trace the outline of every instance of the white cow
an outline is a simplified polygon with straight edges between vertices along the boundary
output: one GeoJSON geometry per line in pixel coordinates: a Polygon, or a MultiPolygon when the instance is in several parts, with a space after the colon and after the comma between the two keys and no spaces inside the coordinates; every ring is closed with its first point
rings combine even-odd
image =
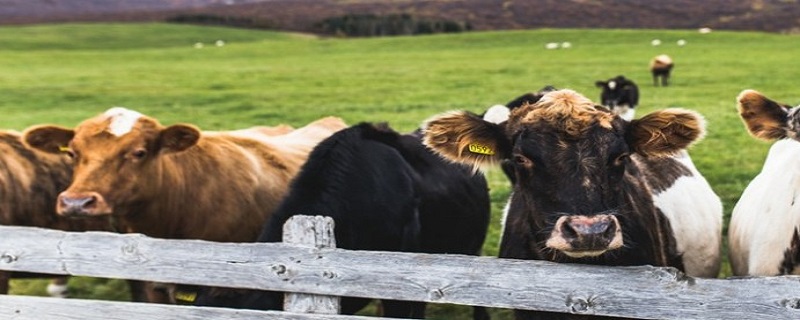
{"type": "Polygon", "coordinates": [[[748,185],[734,209],[729,227],[729,254],[734,275],[770,276],[788,274],[800,274],[800,247],[800,239],[798,233],[800,226],[800,166],[796,165],[800,157],[800,143],[798,139],[797,107],[793,107],[770,100],[755,90],[744,90],[737,98],[739,112],[749,132],[757,138],[767,140],[778,140],[770,149],[762,170],[748,185]]]}

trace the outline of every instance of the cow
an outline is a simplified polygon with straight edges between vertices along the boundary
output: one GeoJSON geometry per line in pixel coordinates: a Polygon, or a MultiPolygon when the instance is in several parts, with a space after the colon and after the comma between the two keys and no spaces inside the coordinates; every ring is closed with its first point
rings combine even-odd
{"type": "MultiPolygon", "coordinates": [[[[5,225],[37,227],[69,231],[104,231],[112,229],[108,219],[74,220],[57,216],[55,210],[55,203],[58,193],[68,186],[72,172],[70,160],[67,156],[45,153],[26,147],[22,142],[20,133],[12,130],[1,130],[0,136],[0,191],[0,224],[5,225]]],[[[47,287],[48,294],[57,297],[67,297],[67,277],[56,277],[47,287]]],[[[14,277],[43,277],[44,275],[0,271],[0,294],[7,294],[9,289],[9,278],[14,277]]]]}
{"type": "Polygon", "coordinates": [[[770,148],[761,172],[746,187],[733,210],[728,230],[729,256],[733,274],[737,276],[753,276],[800,275],[800,205],[796,201],[800,193],[798,175],[793,169],[800,154],[800,143],[797,138],[800,127],[800,118],[799,109],[773,100],[754,90],[744,90],[737,97],[738,112],[749,133],[756,138],[769,141],[778,140],[770,148]]]}
{"type": "Polygon", "coordinates": [[[629,121],[633,119],[635,115],[635,108],[638,104],[639,100],[639,93],[638,86],[632,80],[625,78],[622,74],[618,76],[604,81],[600,80],[595,82],[596,87],[601,88],[601,103],[608,108],[619,115],[623,119],[629,121]]]}
{"type": "Polygon", "coordinates": [[[660,80],[661,86],[668,86],[669,78],[671,74],[671,71],[674,66],[672,58],[665,54],[661,54],[653,58],[650,63],[650,70],[652,74],[654,86],[659,86],[659,78],[660,80]]]}
{"type": "MultiPolygon", "coordinates": [[[[63,217],[113,217],[125,226],[127,232],[141,233],[152,237],[176,239],[197,239],[225,242],[251,242],[257,239],[262,225],[275,209],[286,192],[290,181],[296,174],[310,152],[317,143],[346,126],[340,118],[327,117],[285,134],[269,135],[260,128],[231,131],[200,131],[196,126],[188,124],[161,125],[158,120],[127,108],[115,107],[99,115],[85,120],[74,129],[50,125],[37,126],[25,131],[22,139],[31,147],[50,153],[66,153],[73,158],[74,172],[70,185],[57,196],[56,212],[63,217]]],[[[166,302],[175,302],[167,295],[159,300],[166,302]]]]}
{"type": "MultiPolygon", "coordinates": [[[[294,215],[322,215],[334,218],[337,247],[354,250],[368,250],[443,253],[478,255],[486,235],[490,214],[490,204],[487,183],[481,173],[475,174],[466,167],[446,162],[422,146],[420,132],[400,135],[385,124],[362,123],[336,133],[316,147],[292,184],[288,194],[261,233],[259,242],[281,242],[283,224],[294,215]]],[[[213,288],[199,293],[197,305],[260,309],[281,309],[283,294],[276,293],[213,288]]],[[[424,318],[424,302],[383,301],[384,316],[406,318],[424,318]]],[[[342,313],[353,314],[364,306],[369,300],[354,298],[342,298],[342,313]]],[[[484,308],[475,308],[474,319],[489,319],[484,308]]]]}
{"type": "MultiPolygon", "coordinates": [[[[547,93],[538,102],[512,111],[508,119],[500,124],[490,123],[469,112],[459,111],[438,115],[426,122],[424,143],[445,158],[477,168],[484,168],[510,158],[516,178],[506,208],[499,257],[504,258],[543,260],[561,263],[577,263],[616,266],[647,265],[676,267],[691,276],[714,277],[719,273],[722,217],[722,202],[693,165],[685,149],[704,135],[704,119],[695,112],[679,109],[661,110],[632,121],[625,121],[606,108],[571,90],[566,89],[547,93]]],[[[517,310],[516,319],[557,319],[570,316],[517,310]]]]}

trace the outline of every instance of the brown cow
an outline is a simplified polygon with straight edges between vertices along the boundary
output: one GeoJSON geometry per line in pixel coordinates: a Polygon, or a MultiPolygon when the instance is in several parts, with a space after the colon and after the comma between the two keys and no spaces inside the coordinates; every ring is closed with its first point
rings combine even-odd
{"type": "Polygon", "coordinates": [[[655,57],[651,60],[650,65],[650,69],[653,78],[654,86],[659,86],[659,78],[661,81],[661,86],[668,86],[668,84],[672,68],[674,67],[674,63],[671,57],[665,54],[663,54],[655,57]]]}
{"type": "MultiPolygon", "coordinates": [[[[22,144],[20,133],[10,131],[0,131],[0,224],[7,225],[38,227],[69,231],[110,230],[108,219],[75,220],[57,216],[54,211],[57,194],[68,186],[72,172],[70,161],[66,155],[55,155],[28,148],[22,144]]],[[[48,294],[62,297],[66,295],[66,277],[60,277],[48,286],[48,294]]],[[[8,272],[0,272],[0,294],[8,294],[8,282],[12,274],[8,272]]],[[[13,277],[30,277],[39,275],[20,273],[13,273],[13,277]]]]}
{"type": "Polygon", "coordinates": [[[182,239],[197,239],[228,242],[252,242],[256,240],[262,226],[287,191],[288,185],[317,143],[346,126],[341,119],[332,117],[324,118],[306,126],[281,135],[270,136],[258,128],[224,132],[202,132],[193,125],[183,124],[163,126],[155,119],[131,110],[117,107],[81,123],[74,130],[55,126],[39,126],[26,131],[23,138],[30,146],[52,153],[67,152],[75,159],[73,183],[58,196],[57,211],[61,216],[80,217],[113,216],[128,227],[130,232],[142,233],[152,237],[182,239]]]}

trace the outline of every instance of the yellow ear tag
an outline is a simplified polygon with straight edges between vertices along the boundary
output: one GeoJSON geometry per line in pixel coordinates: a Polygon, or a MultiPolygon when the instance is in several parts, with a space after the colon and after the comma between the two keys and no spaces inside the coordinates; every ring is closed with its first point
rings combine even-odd
{"type": "Polygon", "coordinates": [[[468,150],[473,153],[487,155],[494,155],[495,153],[490,147],[483,145],[475,143],[470,143],[468,146],[468,150]]]}
{"type": "Polygon", "coordinates": [[[59,151],[62,152],[68,152],[72,150],[67,146],[59,146],[59,151]]]}
{"type": "Polygon", "coordinates": [[[188,302],[194,302],[198,293],[194,292],[176,291],[175,291],[174,296],[176,300],[188,302]]]}

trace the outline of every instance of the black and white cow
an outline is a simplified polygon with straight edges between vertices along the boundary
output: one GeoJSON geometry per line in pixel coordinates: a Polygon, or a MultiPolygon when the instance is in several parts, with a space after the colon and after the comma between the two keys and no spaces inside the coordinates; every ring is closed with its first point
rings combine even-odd
{"type": "Polygon", "coordinates": [[[602,89],[601,96],[601,103],[616,113],[622,118],[629,121],[633,119],[635,114],[635,108],[639,102],[639,93],[638,86],[632,80],[625,78],[623,74],[605,81],[596,81],[595,85],[602,89]]]}
{"type": "Polygon", "coordinates": [[[797,200],[800,195],[800,176],[795,169],[800,158],[800,144],[798,140],[800,131],[800,119],[799,108],[776,102],[753,90],[745,90],[739,94],[737,101],[739,113],[749,132],[757,138],[765,140],[777,140],[770,149],[761,172],[747,186],[733,210],[728,230],[729,254],[733,274],[739,276],[770,276],[790,274],[800,275],[800,204],[797,200]]]}
{"type": "MultiPolygon", "coordinates": [[[[319,144],[313,151],[292,184],[289,193],[262,231],[259,242],[281,242],[283,224],[292,216],[301,214],[330,216],[334,219],[337,247],[356,250],[398,251],[479,255],[486,235],[490,214],[490,203],[487,184],[482,174],[474,174],[469,168],[445,161],[427,149],[421,142],[421,133],[401,135],[385,125],[363,123],[338,132],[319,144]]],[[[282,294],[239,290],[213,289],[200,293],[196,304],[205,305],[261,309],[280,309],[282,305],[282,294]]],[[[420,302],[382,301],[384,317],[423,318],[425,304],[420,302]]],[[[353,314],[369,302],[365,299],[342,298],[342,313],[353,314]]],[[[475,308],[475,319],[488,319],[488,315],[483,308],[475,308]]]]}
{"type": "Polygon", "coordinates": [[[486,121],[497,123],[504,121],[508,118],[510,111],[527,104],[536,103],[545,93],[557,90],[553,85],[547,85],[536,92],[529,92],[515,98],[504,105],[497,104],[490,107],[482,116],[486,121]]]}
{"type": "MultiPolygon", "coordinates": [[[[508,120],[500,124],[490,123],[469,112],[451,112],[431,118],[425,126],[425,144],[447,159],[477,167],[493,165],[505,159],[511,159],[516,177],[506,209],[505,225],[500,247],[500,257],[604,265],[638,265],[675,266],[692,276],[715,277],[720,267],[722,208],[721,201],[693,165],[684,149],[704,135],[704,120],[696,113],[679,109],[662,110],[628,122],[570,89],[546,93],[538,102],[512,111],[508,120]]],[[[560,315],[517,311],[517,319],[554,319],[560,315]]]]}

